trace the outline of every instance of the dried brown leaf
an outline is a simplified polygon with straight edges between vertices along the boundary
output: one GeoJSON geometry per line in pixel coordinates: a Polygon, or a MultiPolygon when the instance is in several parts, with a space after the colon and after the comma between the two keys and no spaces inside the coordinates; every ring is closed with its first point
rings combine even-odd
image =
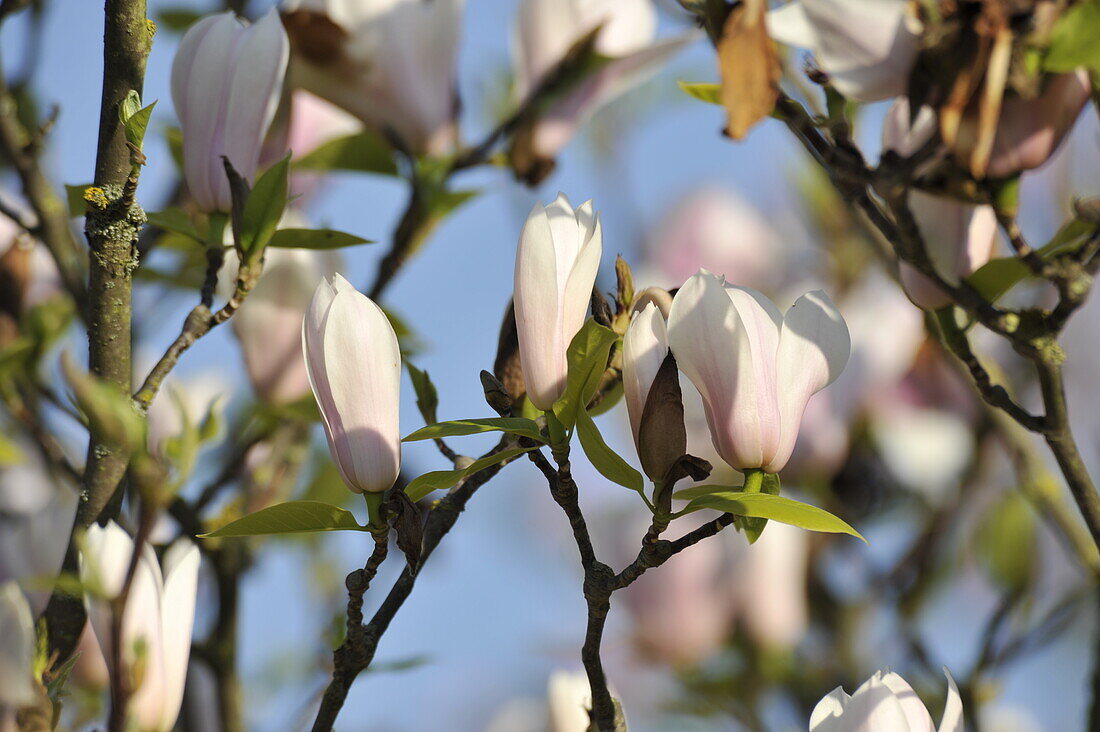
{"type": "Polygon", "coordinates": [[[727,134],[735,139],[742,139],[753,126],[772,112],[778,97],[781,69],[774,45],[767,31],[765,20],[767,5],[766,0],[746,0],[729,12],[718,46],[719,69],[722,82],[720,99],[727,112],[727,134]]]}

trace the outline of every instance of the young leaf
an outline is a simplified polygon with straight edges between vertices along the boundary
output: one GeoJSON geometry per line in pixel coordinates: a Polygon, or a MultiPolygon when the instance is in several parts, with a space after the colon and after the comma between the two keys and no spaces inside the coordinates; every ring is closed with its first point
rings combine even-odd
{"type": "Polygon", "coordinates": [[[1055,72],[1069,72],[1083,66],[1093,71],[1100,70],[1100,43],[1096,43],[1100,35],[1100,0],[1084,0],[1067,8],[1055,23],[1050,36],[1050,43],[1043,64],[1044,70],[1055,72]]]}
{"type": "Polygon", "coordinates": [[[690,96],[704,102],[717,105],[721,105],[720,94],[720,85],[716,83],[692,83],[679,80],[678,85],[681,90],[690,96]]]}
{"type": "Polygon", "coordinates": [[[405,442],[460,436],[492,431],[499,431],[533,439],[541,443],[546,442],[534,420],[522,418],[485,418],[479,419],[461,420],[442,422],[426,426],[403,438],[405,442]]]}
{"type": "Polygon", "coordinates": [[[768,519],[814,531],[832,533],[844,533],[866,541],[858,532],[841,519],[822,509],[786,497],[773,495],[766,493],[745,493],[730,491],[701,496],[695,499],[683,510],[688,513],[704,509],[711,509],[745,517],[768,519]]]}
{"type": "Polygon", "coordinates": [[[316,250],[330,250],[374,242],[346,232],[328,229],[309,229],[289,228],[276,230],[267,245],[268,247],[309,249],[316,250]]]}
{"type": "Polygon", "coordinates": [[[428,373],[417,368],[410,362],[406,360],[405,365],[409,373],[417,399],[417,406],[422,416],[427,424],[433,424],[437,422],[438,393],[428,373]]]}
{"type": "Polygon", "coordinates": [[[386,175],[396,175],[398,171],[390,147],[382,136],[371,130],[334,139],[322,145],[295,162],[294,167],[299,170],[322,171],[349,171],[375,173],[386,175]]]}
{"type": "Polygon", "coordinates": [[[148,127],[152,112],[157,102],[155,101],[143,108],[130,109],[133,106],[140,105],[140,99],[132,89],[130,95],[120,106],[119,111],[121,120],[123,124],[125,137],[129,143],[140,150],[148,127]]]}
{"type": "Polygon", "coordinates": [[[147,212],[148,223],[162,230],[178,234],[204,244],[204,239],[193,224],[189,215],[182,208],[172,207],[158,212],[147,212]]]}
{"type": "Polygon", "coordinates": [[[420,500],[435,490],[442,490],[449,489],[463,479],[489,467],[500,463],[527,452],[533,448],[515,448],[507,450],[476,460],[464,469],[433,471],[424,474],[414,479],[406,486],[405,491],[409,498],[415,502],[420,500]]]}
{"type": "Polygon", "coordinates": [[[618,338],[617,334],[612,330],[596,323],[593,319],[589,319],[573,339],[567,351],[568,374],[566,387],[562,396],[553,406],[554,413],[567,430],[571,430],[577,421],[579,411],[585,408],[596,392],[606,367],[610,348],[618,338]]]}
{"type": "Polygon", "coordinates": [[[72,218],[84,216],[88,209],[88,205],[84,197],[85,191],[94,184],[91,183],[76,185],[65,184],[67,206],[69,215],[72,218]]]}
{"type": "Polygon", "coordinates": [[[241,215],[239,245],[245,255],[258,255],[269,243],[284,212],[288,197],[289,155],[275,164],[259,177],[248,196],[241,215]]]}
{"type": "Polygon", "coordinates": [[[336,506],[315,501],[292,501],[272,506],[240,518],[218,529],[201,535],[197,538],[213,538],[308,533],[343,530],[364,531],[369,530],[359,524],[352,513],[336,506]]]}
{"type": "Polygon", "coordinates": [[[576,429],[582,448],[592,464],[603,477],[615,483],[640,493],[644,493],[644,480],[642,474],[631,466],[626,460],[616,453],[607,445],[594,422],[586,410],[582,409],[577,412],[576,429]]]}
{"type": "MultiPolygon", "coordinates": [[[[992,259],[967,278],[968,282],[985,298],[994,302],[1031,274],[1021,259],[1014,257],[992,259]]],[[[1042,258],[1049,259],[1059,254],[1071,252],[1080,247],[1096,229],[1096,224],[1075,218],[1063,225],[1051,240],[1037,251],[1042,258]]]]}
{"type": "MultiPolygon", "coordinates": [[[[741,527],[745,534],[750,544],[755,543],[762,533],[767,523],[767,519],[758,517],[744,517],[741,523],[741,527]]],[[[780,495],[780,482],[778,474],[764,473],[760,485],[760,493],[776,496],[780,495]]]]}

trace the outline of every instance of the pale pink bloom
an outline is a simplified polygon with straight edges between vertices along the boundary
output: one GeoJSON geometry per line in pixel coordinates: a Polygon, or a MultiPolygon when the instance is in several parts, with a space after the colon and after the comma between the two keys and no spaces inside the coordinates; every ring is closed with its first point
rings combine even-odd
{"type": "MultiPolygon", "coordinates": [[[[998,225],[994,209],[988,205],[974,205],[912,189],[908,196],[908,206],[917,223],[930,258],[937,271],[949,283],[956,284],[993,258],[996,248],[998,225]]],[[[909,105],[907,99],[898,99],[888,112],[883,133],[883,150],[894,150],[903,156],[911,155],[934,131],[934,114],[926,107],[921,110],[913,124],[909,125],[909,105]]],[[[934,310],[950,305],[951,299],[935,283],[910,264],[900,261],[899,266],[902,284],[912,301],[926,310],[934,310]]]]}
{"type": "Polygon", "coordinates": [[[764,290],[776,284],[782,273],[786,249],[772,225],[757,208],[732,191],[719,188],[709,188],[693,193],[678,203],[661,221],[650,243],[649,252],[657,273],[655,285],[676,288],[701,267],[718,272],[764,290]]]}
{"type": "MultiPolygon", "coordinates": [[[[136,668],[142,669],[140,681],[130,700],[129,713],[142,731],[167,732],[173,728],[181,706],[193,627],[200,556],[197,547],[189,541],[181,539],[171,546],[164,556],[163,571],[150,544],[143,545],[122,618],[121,651],[123,669],[110,668],[110,673],[134,674],[136,668]]],[[[134,549],[133,539],[113,521],[104,526],[92,525],[85,534],[80,559],[81,582],[97,591],[89,600],[89,616],[99,644],[110,659],[113,645],[109,600],[120,594],[134,549]]]]}
{"type": "Polygon", "coordinates": [[[548,682],[549,732],[587,732],[590,723],[591,695],[589,680],[583,671],[568,671],[558,670],[551,674],[548,682]]]}
{"type": "Polygon", "coordinates": [[[31,237],[16,222],[0,213],[0,260],[12,249],[24,250],[29,256],[26,280],[22,283],[23,290],[20,302],[21,307],[26,309],[42,303],[60,292],[62,288],[61,279],[54,260],[45,246],[31,237]]]}
{"type": "Polygon", "coordinates": [[[812,51],[821,69],[827,73],[832,84],[842,95],[853,100],[867,102],[905,95],[910,74],[920,46],[920,24],[911,11],[908,0],[793,0],[769,12],[766,20],[770,34],[778,42],[812,51]]]}
{"type": "Polygon", "coordinates": [[[520,6],[514,45],[517,95],[522,102],[532,94],[550,71],[556,67],[575,44],[600,26],[593,50],[610,60],[558,99],[538,120],[533,135],[533,148],[537,156],[551,160],[572,138],[578,129],[601,106],[652,76],[666,62],[695,38],[694,34],[656,42],[657,16],[650,0],[524,0],[520,6]]]}
{"type": "Polygon", "coordinates": [[[788,649],[795,646],[805,634],[808,626],[807,578],[809,557],[809,534],[803,529],[771,521],[760,537],[746,552],[735,581],[740,616],[747,632],[760,646],[788,649]]]}
{"type": "Polygon", "coordinates": [[[73,677],[81,688],[91,690],[101,690],[107,688],[109,681],[109,673],[104,656],[95,635],[94,630],[90,622],[85,624],[79,639],[76,652],[80,654],[73,667],[73,677]]]}
{"type": "Polygon", "coordinates": [[[665,319],[656,305],[651,302],[641,311],[635,314],[623,338],[623,367],[622,378],[627,409],[636,447],[641,450],[639,439],[641,420],[650,388],[669,351],[665,319]]]}
{"type": "Polygon", "coordinates": [[[36,654],[36,637],[34,617],[22,591],[15,582],[8,581],[0,585],[0,713],[5,707],[14,708],[35,704],[38,698],[34,676],[34,662],[36,654]]]}
{"type": "Polygon", "coordinates": [[[668,325],[669,344],[680,369],[688,376],[702,397],[715,449],[730,466],[739,469],[762,468],[769,472],[779,472],[790,457],[808,399],[837,378],[850,355],[850,336],[841,314],[821,290],[805,294],[783,315],[761,292],[726,285],[723,280],[702,269],[678,291],[671,308],[668,325]]]}
{"type": "MultiPolygon", "coordinates": [[[[896,673],[877,672],[850,696],[839,686],[823,698],[813,710],[809,725],[810,732],[933,732],[937,732],[929,712],[909,684],[896,673]]],[[[964,732],[962,703],[956,684],[948,671],[944,669],[948,682],[948,698],[938,732],[964,732]]]]}
{"type": "Polygon", "coordinates": [[[464,0],[302,0],[290,3],[288,11],[322,13],[342,31],[331,60],[310,58],[308,53],[297,53],[291,68],[294,83],[335,104],[378,130],[392,129],[414,152],[442,155],[454,148],[458,104],[455,79],[458,43],[464,0]]]}
{"type": "Polygon", "coordinates": [[[534,406],[542,410],[549,410],[564,391],[567,373],[566,353],[569,345],[584,323],[602,252],[602,233],[598,215],[589,201],[574,210],[567,197],[561,193],[548,207],[537,203],[529,215],[521,233],[516,258],[514,289],[514,304],[522,368],[528,396],[534,406]]]}
{"type": "Polygon", "coordinates": [[[385,313],[372,300],[360,293],[341,275],[336,274],[331,281],[322,280],[313,297],[302,327],[303,348],[311,387],[321,412],[332,456],[347,486],[355,492],[380,492],[389,489],[397,479],[400,467],[399,403],[401,356],[397,338],[385,313]]]}
{"type": "Polygon", "coordinates": [[[257,396],[269,404],[286,404],[305,397],[310,391],[309,380],[303,355],[301,334],[304,315],[312,299],[316,283],[323,278],[334,276],[340,260],[336,253],[301,249],[269,249],[265,255],[265,265],[261,278],[246,301],[232,320],[234,333],[240,343],[248,377],[257,396]]]}
{"type": "Polygon", "coordinates": [[[256,173],[262,142],[273,119],[281,93],[289,52],[289,44],[278,14],[272,9],[253,25],[247,26],[230,11],[202,19],[189,29],[181,41],[172,66],[171,91],[183,135],[184,175],[191,195],[200,209],[207,212],[229,212],[231,204],[230,188],[221,156],[226,156],[240,175],[251,182],[256,173]]]}

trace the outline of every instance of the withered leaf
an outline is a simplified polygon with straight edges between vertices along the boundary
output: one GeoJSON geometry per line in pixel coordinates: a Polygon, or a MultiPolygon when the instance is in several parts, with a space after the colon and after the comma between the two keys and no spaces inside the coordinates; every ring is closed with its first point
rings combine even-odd
{"type": "Polygon", "coordinates": [[[731,10],[727,18],[717,47],[721,80],[721,101],[727,112],[727,134],[735,139],[742,139],[753,126],[772,112],[778,97],[781,69],[776,51],[765,24],[766,0],[746,0],[731,10]]]}

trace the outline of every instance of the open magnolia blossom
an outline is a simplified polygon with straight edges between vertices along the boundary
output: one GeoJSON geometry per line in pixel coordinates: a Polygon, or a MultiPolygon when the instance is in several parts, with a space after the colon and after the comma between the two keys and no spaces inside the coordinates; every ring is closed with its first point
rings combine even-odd
{"type": "Polygon", "coordinates": [[[514,307],[522,368],[528,397],[534,406],[542,410],[549,410],[564,391],[567,375],[566,353],[569,345],[584,323],[602,252],[602,232],[598,216],[589,200],[574,210],[566,195],[560,193],[553,203],[546,206],[536,203],[522,230],[516,256],[514,287],[514,307]]]}
{"type": "Polygon", "coordinates": [[[691,380],[702,397],[714,447],[725,462],[740,470],[759,469],[778,473],[791,457],[803,413],[810,397],[835,380],[843,370],[850,353],[850,336],[842,315],[823,291],[812,291],[799,298],[785,315],[763,294],[751,289],[726,285],[723,279],[702,269],[685,283],[673,300],[668,322],[668,341],[680,369],[691,380]]]}
{"type": "Polygon", "coordinates": [[[4,708],[14,709],[34,704],[38,697],[37,685],[34,679],[34,663],[36,652],[36,636],[34,618],[23,592],[15,582],[9,581],[0,585],[0,724],[3,723],[4,708]]]}
{"type": "Polygon", "coordinates": [[[529,165],[536,166],[539,161],[552,160],[571,140],[581,125],[599,108],[617,96],[646,80],[674,55],[696,38],[695,33],[656,42],[657,16],[650,0],[524,0],[519,10],[514,45],[517,97],[525,101],[565,57],[572,47],[598,28],[593,51],[607,59],[600,67],[556,99],[521,136],[525,141],[524,157],[530,157],[529,165]]]}
{"type": "Polygon", "coordinates": [[[463,0],[298,0],[288,3],[284,15],[294,52],[290,73],[292,82],[342,108],[376,129],[393,131],[413,152],[442,155],[455,145],[458,100],[455,85],[456,61],[463,0]]]}
{"type": "MultiPolygon", "coordinates": [[[[182,538],[170,547],[164,555],[163,572],[151,545],[142,546],[121,623],[121,654],[123,669],[110,668],[110,674],[125,673],[136,686],[130,700],[129,713],[143,732],[168,732],[174,727],[182,701],[191,644],[200,557],[198,547],[182,538]]],[[[90,620],[100,646],[109,660],[113,643],[110,601],[121,592],[134,549],[133,539],[112,520],[106,526],[92,525],[85,534],[80,559],[80,574],[83,585],[96,589],[96,595],[88,598],[90,620]]]]}
{"type": "Polygon", "coordinates": [[[823,698],[812,711],[809,727],[811,732],[963,732],[964,726],[962,702],[955,681],[945,667],[944,672],[948,681],[948,698],[938,731],[928,711],[910,685],[897,673],[878,671],[850,696],[839,686],[823,698]]]}
{"type": "Polygon", "coordinates": [[[389,489],[399,476],[401,452],[399,414],[401,356],[397,337],[385,313],[370,299],[356,290],[343,276],[336,274],[331,281],[322,280],[315,292],[302,326],[302,339],[310,385],[321,412],[332,456],[346,485],[355,492],[380,492],[389,489]]]}
{"type": "Polygon", "coordinates": [[[769,12],[767,18],[768,32],[778,42],[812,51],[821,69],[827,73],[831,83],[843,96],[856,101],[869,102],[905,95],[910,74],[919,49],[921,24],[915,16],[908,0],[793,0],[769,12]]]}
{"type": "Polygon", "coordinates": [[[558,670],[550,675],[547,692],[549,715],[549,732],[585,732],[589,729],[592,700],[588,678],[584,672],[558,670]]]}
{"type": "Polygon", "coordinates": [[[263,140],[274,117],[281,93],[289,54],[289,44],[278,14],[272,9],[253,25],[246,25],[230,11],[204,18],[190,28],[181,41],[172,65],[171,92],[183,135],[184,176],[191,195],[201,211],[229,213],[231,205],[230,188],[222,157],[226,156],[237,172],[251,183],[257,169],[263,140]]]}
{"type": "Polygon", "coordinates": [[[623,339],[623,371],[622,376],[624,395],[631,427],[636,446],[641,454],[640,426],[650,388],[669,352],[666,321],[656,303],[650,302],[634,316],[623,339]]]}
{"type": "Polygon", "coordinates": [[[320,279],[333,276],[341,260],[335,252],[300,249],[271,249],[265,253],[265,266],[261,277],[249,296],[232,320],[233,331],[240,343],[248,376],[258,398],[270,404],[286,404],[307,396],[310,390],[305,361],[303,357],[301,332],[304,315],[312,300],[316,284],[320,279]]]}

